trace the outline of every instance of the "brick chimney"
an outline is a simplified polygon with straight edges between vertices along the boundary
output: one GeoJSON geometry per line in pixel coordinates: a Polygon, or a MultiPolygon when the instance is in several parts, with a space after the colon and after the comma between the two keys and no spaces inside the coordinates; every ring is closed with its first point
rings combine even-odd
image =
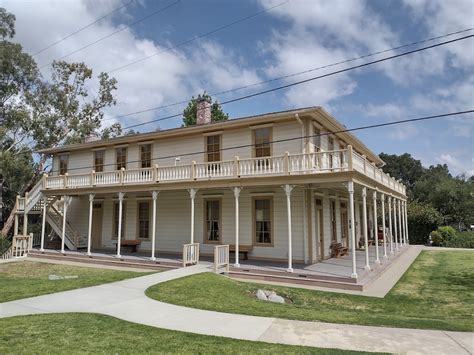
{"type": "Polygon", "coordinates": [[[209,98],[198,96],[197,101],[197,112],[196,123],[199,125],[207,124],[211,122],[211,106],[212,104],[210,98],[209,98]]]}

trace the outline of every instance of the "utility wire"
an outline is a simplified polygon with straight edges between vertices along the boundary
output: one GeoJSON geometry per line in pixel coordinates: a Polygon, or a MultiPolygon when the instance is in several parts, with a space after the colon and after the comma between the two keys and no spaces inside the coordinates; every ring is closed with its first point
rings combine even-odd
{"type": "MultiPolygon", "coordinates": [[[[251,98],[284,89],[309,82],[319,79],[361,68],[393,59],[415,53],[438,47],[452,43],[468,39],[474,37],[474,35],[469,35],[462,37],[428,46],[405,52],[358,65],[325,74],[318,76],[295,82],[270,89],[254,93],[229,100],[220,103],[220,105],[224,105],[251,98]]],[[[182,116],[181,112],[176,114],[172,115],[124,127],[123,130],[127,129],[134,128],[169,119],[182,116]]],[[[208,109],[205,107],[200,110],[208,109]]]]}
{"type": "MultiPolygon", "coordinates": [[[[375,52],[333,63],[298,72],[275,78],[228,90],[209,94],[211,96],[217,96],[230,93],[241,90],[272,82],[277,81],[323,69],[351,62],[380,54],[416,45],[440,39],[474,30],[473,28],[466,29],[422,40],[375,52]]],[[[188,103],[189,99],[173,103],[141,110],[119,115],[114,117],[109,117],[102,120],[103,121],[114,119],[117,119],[143,113],[188,103]]]]}
{"type": "MultiPolygon", "coordinates": [[[[293,137],[269,141],[268,144],[274,144],[297,140],[319,137],[336,134],[350,132],[358,131],[377,128],[413,122],[427,121],[435,119],[452,117],[474,113],[474,109],[467,110],[447,113],[408,119],[362,126],[329,132],[323,132],[319,134],[293,137]]],[[[155,161],[179,157],[205,154],[207,151],[194,151],[192,152],[184,153],[176,155],[171,155],[152,158],[151,161],[155,161]]],[[[244,148],[255,147],[257,144],[242,144],[244,145],[233,146],[219,149],[219,152],[244,148]]],[[[69,168],[68,171],[75,170],[93,168],[95,166],[83,166],[81,167],[77,167],[69,168]]],[[[114,163],[102,164],[103,167],[117,165],[114,163]]],[[[125,163],[129,164],[130,163],[141,162],[141,160],[132,160],[125,163]]],[[[266,157],[262,157],[264,160],[266,157]]]]}
{"type": "MultiPolygon", "coordinates": [[[[75,50],[56,59],[57,60],[61,60],[66,58],[81,51],[98,43],[119,33],[144,21],[149,18],[167,10],[169,8],[173,6],[178,4],[181,0],[177,0],[172,3],[149,14],[135,21],[130,24],[124,26],[119,29],[108,34],[86,45],[75,50]]],[[[42,69],[50,65],[52,63],[47,63],[39,68],[42,69]]]]}
{"type": "Polygon", "coordinates": [[[32,54],[32,56],[36,56],[41,53],[50,48],[62,42],[80,32],[92,26],[101,21],[112,14],[117,12],[126,7],[134,1],[135,0],[130,0],[130,1],[115,9],[92,22],[80,28],[60,39],[55,42],[52,43],[36,52],[36,53],[32,54]]]}
{"type": "Polygon", "coordinates": [[[168,52],[179,47],[183,46],[192,42],[203,38],[211,35],[235,25],[248,20],[255,17],[272,10],[285,4],[289,2],[289,0],[285,1],[271,7],[266,8],[262,10],[237,20],[197,36],[186,40],[173,46],[169,47],[137,60],[130,62],[126,64],[113,69],[107,71],[108,74],[117,71],[146,60],[162,53],[168,52]]]}

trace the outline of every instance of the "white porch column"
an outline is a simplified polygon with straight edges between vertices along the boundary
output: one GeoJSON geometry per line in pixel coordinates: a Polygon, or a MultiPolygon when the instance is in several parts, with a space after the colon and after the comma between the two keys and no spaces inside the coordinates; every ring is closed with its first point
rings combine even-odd
{"type": "Polygon", "coordinates": [[[395,241],[396,251],[399,251],[398,234],[397,226],[396,203],[396,199],[397,198],[393,197],[393,213],[394,221],[393,219],[394,227],[394,233],[395,241]]]}
{"type": "Polygon", "coordinates": [[[18,235],[19,227],[19,217],[18,213],[15,213],[14,228],[14,234],[15,236],[18,235]]]}
{"type": "Polygon", "coordinates": [[[357,279],[358,275],[357,276],[356,261],[356,244],[355,227],[355,223],[354,200],[354,185],[353,181],[349,181],[347,185],[349,196],[349,225],[351,240],[352,248],[352,272],[351,277],[357,279]]]}
{"type": "MultiPolygon", "coordinates": [[[[22,232],[23,236],[27,236],[28,220],[28,214],[26,213],[24,213],[23,225],[23,229],[22,232]]],[[[26,208],[26,201],[25,203],[25,210],[26,208]]]]}
{"type": "Polygon", "coordinates": [[[406,243],[409,244],[409,240],[408,223],[408,217],[407,210],[408,206],[407,205],[407,201],[404,202],[405,206],[405,222],[406,228],[405,226],[406,230],[406,243]]]}
{"type": "Polygon", "coordinates": [[[383,254],[384,259],[388,259],[387,250],[386,230],[386,224],[385,217],[386,219],[385,210],[385,195],[382,193],[380,197],[381,203],[382,212],[381,210],[382,218],[382,224],[383,234],[384,256],[383,254]]]}
{"type": "Polygon", "coordinates": [[[373,220],[374,234],[375,245],[376,257],[375,262],[376,264],[380,264],[379,251],[378,232],[377,211],[377,192],[376,189],[373,193],[373,214],[374,222],[373,220]]]}
{"type": "Polygon", "coordinates": [[[43,200],[43,209],[42,222],[41,237],[40,252],[44,252],[44,248],[45,230],[46,221],[47,207],[48,199],[46,196],[42,195],[41,199],[43,200]]]}
{"type": "Polygon", "coordinates": [[[120,255],[121,247],[122,227],[123,201],[125,194],[126,193],[120,192],[118,193],[119,203],[119,212],[117,240],[117,252],[116,256],[121,259],[121,253],[120,255]]]}
{"type": "Polygon", "coordinates": [[[390,240],[390,254],[392,255],[394,254],[393,245],[393,237],[392,218],[392,199],[389,195],[388,200],[389,213],[388,214],[389,218],[389,222],[390,240]]]}
{"type": "Polygon", "coordinates": [[[406,245],[405,232],[404,212],[404,207],[403,202],[404,201],[400,200],[400,206],[401,212],[400,216],[401,222],[401,232],[403,244],[404,246],[406,245]]]}
{"type": "Polygon", "coordinates": [[[63,196],[63,213],[62,232],[61,249],[61,253],[65,254],[65,244],[66,230],[66,226],[67,210],[69,202],[70,197],[68,196],[63,196]]]}
{"type": "Polygon", "coordinates": [[[239,198],[241,190],[241,188],[239,187],[234,187],[233,190],[235,201],[235,261],[234,266],[236,267],[240,267],[239,260],[239,198]]]}
{"type": "Polygon", "coordinates": [[[156,260],[155,254],[156,236],[156,207],[157,199],[159,192],[160,191],[153,191],[152,194],[153,205],[152,210],[152,241],[151,260],[154,261],[156,260]]]}
{"type": "Polygon", "coordinates": [[[365,246],[365,268],[366,270],[370,270],[369,257],[368,242],[368,238],[367,217],[367,203],[366,198],[367,194],[366,187],[363,187],[362,191],[362,195],[363,219],[363,230],[365,246]]]}
{"type": "Polygon", "coordinates": [[[287,272],[293,272],[292,263],[292,228],[291,207],[291,193],[294,187],[294,186],[288,184],[283,186],[283,190],[285,191],[287,204],[288,234],[288,267],[287,272]]]}
{"type": "Polygon", "coordinates": [[[401,202],[398,198],[397,200],[398,210],[398,225],[400,245],[403,247],[404,245],[402,229],[402,224],[401,207],[401,202]]]}
{"type": "Polygon", "coordinates": [[[188,189],[189,192],[191,200],[191,235],[190,242],[191,244],[194,243],[194,228],[195,220],[194,222],[195,208],[195,197],[198,190],[196,189],[188,189]]]}
{"type": "Polygon", "coordinates": [[[93,209],[93,203],[95,195],[95,194],[90,193],[92,194],[89,194],[89,215],[88,234],[87,253],[88,256],[91,256],[91,245],[92,229],[93,209]]]}

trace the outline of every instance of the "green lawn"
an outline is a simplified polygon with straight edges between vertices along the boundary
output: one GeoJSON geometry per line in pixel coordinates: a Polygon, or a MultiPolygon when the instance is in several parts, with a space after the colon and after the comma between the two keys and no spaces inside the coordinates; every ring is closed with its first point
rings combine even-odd
{"type": "Polygon", "coordinates": [[[145,275],[149,273],[143,273],[128,271],[120,271],[105,269],[82,267],[67,265],[51,264],[40,262],[21,261],[15,262],[0,264],[0,302],[5,302],[18,299],[46,294],[97,285],[109,282],[118,281],[129,278],[145,275]],[[48,279],[48,275],[71,276],[77,275],[78,279],[67,279],[52,281],[48,279]]]}
{"type": "Polygon", "coordinates": [[[67,314],[52,314],[24,316],[0,319],[0,348],[2,354],[28,354],[32,353],[63,354],[93,353],[116,354],[133,353],[137,354],[158,353],[207,354],[211,353],[222,354],[232,353],[247,354],[261,353],[272,354],[278,353],[293,354],[364,354],[359,352],[273,344],[238,340],[220,337],[197,335],[188,333],[161,329],[120,320],[109,316],[83,313],[71,313],[67,314]]]}
{"type": "Polygon", "coordinates": [[[152,286],[145,292],[149,297],[162,301],[190,307],[231,313],[235,313],[291,319],[381,326],[468,331],[474,331],[474,254],[467,251],[423,251],[397,284],[384,298],[377,298],[301,289],[241,282],[210,273],[200,274],[152,286]],[[277,304],[257,300],[253,295],[258,288],[272,290],[292,300],[292,304],[277,304]]]}

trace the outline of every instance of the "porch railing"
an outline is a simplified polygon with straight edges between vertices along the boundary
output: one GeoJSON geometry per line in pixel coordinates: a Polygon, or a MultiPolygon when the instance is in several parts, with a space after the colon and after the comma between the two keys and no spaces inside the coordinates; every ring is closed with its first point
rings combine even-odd
{"type": "Polygon", "coordinates": [[[45,176],[44,189],[88,188],[96,186],[104,186],[146,184],[169,182],[205,180],[215,179],[257,177],[281,175],[298,175],[350,171],[355,170],[388,187],[400,193],[405,194],[405,187],[366,159],[366,157],[354,151],[349,145],[348,149],[290,155],[289,153],[279,156],[240,159],[236,157],[232,160],[202,163],[196,163],[174,166],[157,166],[140,169],[121,170],[106,172],[94,172],[82,174],[58,176],[45,176]]]}
{"type": "Polygon", "coordinates": [[[12,244],[6,252],[1,255],[1,259],[4,260],[15,258],[26,257],[28,253],[33,247],[33,234],[25,236],[14,236],[12,240],[12,244]]]}
{"type": "Polygon", "coordinates": [[[217,245],[219,246],[214,246],[214,272],[216,273],[222,268],[224,268],[226,272],[229,272],[229,245],[217,245]]]}
{"type": "Polygon", "coordinates": [[[184,267],[197,264],[199,260],[199,243],[194,243],[190,244],[184,244],[183,247],[183,267],[184,267]]]}

